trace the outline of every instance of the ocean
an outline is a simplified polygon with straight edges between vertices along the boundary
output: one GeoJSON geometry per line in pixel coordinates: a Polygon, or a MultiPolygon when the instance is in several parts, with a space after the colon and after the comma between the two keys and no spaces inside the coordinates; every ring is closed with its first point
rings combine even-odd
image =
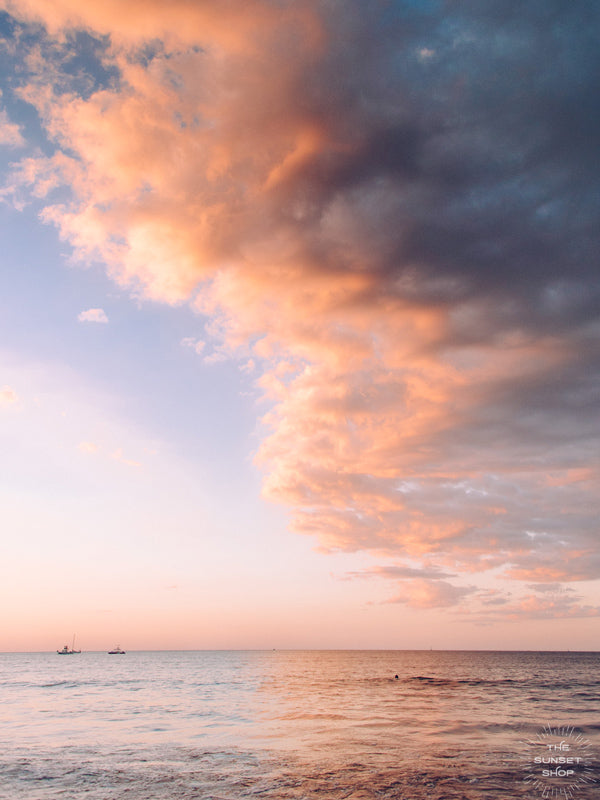
{"type": "Polygon", "coordinates": [[[600,653],[385,651],[160,651],[113,655],[91,652],[59,657],[56,653],[0,654],[0,798],[10,800],[84,800],[237,800],[242,797],[275,800],[387,800],[488,800],[522,798],[591,798],[600,796],[600,653]]]}

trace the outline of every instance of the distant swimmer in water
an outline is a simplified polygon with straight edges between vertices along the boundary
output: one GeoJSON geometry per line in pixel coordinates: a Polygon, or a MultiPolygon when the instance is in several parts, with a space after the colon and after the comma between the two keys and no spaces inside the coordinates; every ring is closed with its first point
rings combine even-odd
{"type": "Polygon", "coordinates": [[[398,681],[399,677],[396,673],[395,678],[396,681],[397,679],[398,681]]]}

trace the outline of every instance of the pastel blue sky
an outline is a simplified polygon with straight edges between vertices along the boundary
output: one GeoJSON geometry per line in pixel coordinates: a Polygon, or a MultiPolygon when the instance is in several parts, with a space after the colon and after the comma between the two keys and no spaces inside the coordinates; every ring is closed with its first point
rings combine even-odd
{"type": "Polygon", "coordinates": [[[5,614],[0,649],[53,649],[76,632],[84,648],[133,647],[596,647],[600,615],[598,525],[600,269],[598,263],[598,10],[587,2],[385,3],[254,0],[247,2],[154,2],[1,0],[0,109],[0,491],[4,554],[0,595],[5,614]]]}

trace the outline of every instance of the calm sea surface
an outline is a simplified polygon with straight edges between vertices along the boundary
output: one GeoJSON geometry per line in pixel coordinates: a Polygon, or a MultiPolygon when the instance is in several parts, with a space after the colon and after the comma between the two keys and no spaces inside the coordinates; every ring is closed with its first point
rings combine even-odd
{"type": "Polygon", "coordinates": [[[377,799],[465,798],[469,800],[600,797],[600,653],[363,651],[305,651],[199,652],[132,652],[122,656],[100,653],[60,656],[53,653],[0,654],[0,798],[36,800],[62,798],[101,800],[235,800],[239,798],[359,800],[377,799]]]}

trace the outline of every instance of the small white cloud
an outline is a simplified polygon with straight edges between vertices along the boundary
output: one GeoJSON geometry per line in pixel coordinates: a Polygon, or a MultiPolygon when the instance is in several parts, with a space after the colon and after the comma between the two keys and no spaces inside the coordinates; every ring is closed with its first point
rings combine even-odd
{"type": "Polygon", "coordinates": [[[205,342],[201,340],[190,337],[184,337],[180,343],[182,346],[192,348],[197,354],[201,354],[205,346],[205,342]]]}
{"type": "Polygon", "coordinates": [[[5,386],[0,391],[0,405],[12,405],[18,402],[18,397],[16,393],[11,387],[5,386]]]}
{"type": "Polygon", "coordinates": [[[78,320],[81,322],[87,322],[108,323],[108,318],[104,310],[100,308],[93,308],[81,312],[78,316],[78,320]]]}

